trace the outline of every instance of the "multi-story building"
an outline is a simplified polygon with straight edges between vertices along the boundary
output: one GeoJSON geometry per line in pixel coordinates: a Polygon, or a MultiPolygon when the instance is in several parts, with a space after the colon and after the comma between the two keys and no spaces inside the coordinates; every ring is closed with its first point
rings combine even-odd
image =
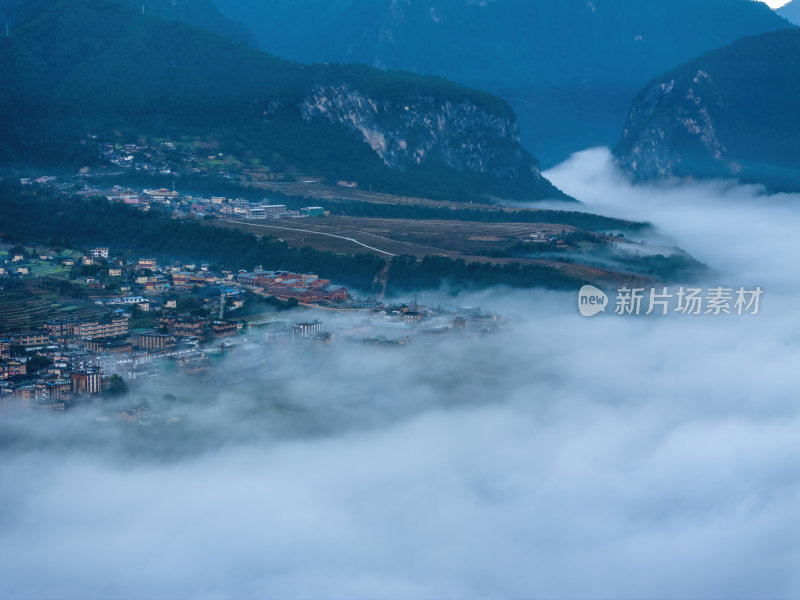
{"type": "Polygon", "coordinates": [[[261,205],[260,207],[264,212],[264,218],[279,218],[287,214],[287,207],[284,205],[261,205]]]}
{"type": "Polygon", "coordinates": [[[90,339],[84,340],[84,348],[88,351],[97,354],[103,353],[118,354],[129,354],[132,350],[132,345],[130,342],[121,340],[112,341],[100,339],[101,340],[90,339]]]}
{"type": "Polygon", "coordinates": [[[52,401],[61,401],[70,400],[72,397],[72,383],[71,379],[57,379],[45,382],[45,390],[46,388],[48,398],[52,401]]]}
{"type": "Polygon", "coordinates": [[[27,368],[25,363],[17,360],[4,360],[0,362],[0,379],[6,379],[13,376],[20,375],[25,375],[27,372],[27,368]]]}
{"type": "Polygon", "coordinates": [[[205,338],[205,329],[207,325],[207,319],[200,317],[192,317],[181,319],[175,322],[172,329],[173,335],[180,337],[197,337],[203,339],[205,338]]]}
{"type": "Polygon", "coordinates": [[[50,340],[49,332],[45,331],[37,331],[35,332],[28,332],[11,335],[11,341],[15,344],[25,346],[39,346],[48,344],[50,340]]]}
{"type": "Polygon", "coordinates": [[[170,334],[150,333],[139,335],[136,343],[139,347],[145,350],[163,350],[175,345],[175,336],[170,334]]]}
{"type": "Polygon", "coordinates": [[[266,213],[263,207],[259,206],[251,206],[246,209],[246,217],[249,219],[262,219],[266,218],[266,213]]]}
{"type": "Polygon", "coordinates": [[[128,332],[128,317],[113,317],[108,319],[91,321],[63,320],[46,321],[45,327],[50,337],[55,341],[63,343],[72,339],[82,340],[125,336],[128,332]]]}
{"type": "Polygon", "coordinates": [[[68,320],[51,320],[45,322],[45,327],[51,339],[60,343],[66,342],[66,341],[74,336],[75,325],[77,321],[73,318],[68,320]]]}
{"type": "Polygon", "coordinates": [[[206,334],[206,329],[208,322],[206,318],[186,315],[182,315],[178,317],[162,317],[160,320],[160,325],[168,329],[175,337],[196,337],[204,340],[206,334]]]}
{"type": "Polygon", "coordinates": [[[90,251],[93,258],[103,258],[107,259],[109,256],[109,249],[104,247],[96,248],[90,251]]]}
{"type": "Polygon", "coordinates": [[[4,360],[10,358],[10,354],[11,340],[0,340],[0,360],[4,360]]]}
{"type": "Polygon", "coordinates": [[[138,268],[142,269],[157,270],[157,263],[156,259],[152,258],[138,258],[138,268]]]}
{"type": "Polygon", "coordinates": [[[149,277],[145,282],[145,291],[163,291],[167,289],[168,285],[167,281],[162,278],[158,277],[149,277]]]}
{"type": "Polygon", "coordinates": [[[310,337],[317,333],[321,332],[322,328],[322,321],[316,319],[309,322],[303,322],[295,323],[292,328],[295,336],[306,338],[310,337]]]}
{"type": "Polygon", "coordinates": [[[71,373],[72,394],[88,395],[92,395],[101,393],[102,389],[101,369],[94,367],[89,367],[81,371],[71,373]]]}
{"type": "Polygon", "coordinates": [[[206,281],[205,276],[187,272],[181,272],[173,272],[172,277],[174,286],[184,286],[205,285],[206,281]]]}
{"type": "Polygon", "coordinates": [[[348,296],[348,292],[346,287],[337,285],[327,285],[322,288],[327,300],[347,300],[348,296]]]}
{"type": "Polygon", "coordinates": [[[12,394],[14,398],[20,400],[25,404],[30,404],[46,397],[46,393],[43,388],[39,387],[34,383],[29,383],[15,387],[12,394]]]}
{"type": "Polygon", "coordinates": [[[79,327],[76,329],[76,333],[80,339],[95,338],[104,338],[124,336],[128,334],[128,317],[114,317],[103,321],[84,321],[79,323],[79,327]]]}
{"type": "Polygon", "coordinates": [[[238,326],[236,322],[232,321],[212,321],[211,327],[214,333],[215,337],[226,337],[236,335],[238,331],[238,326]]]}

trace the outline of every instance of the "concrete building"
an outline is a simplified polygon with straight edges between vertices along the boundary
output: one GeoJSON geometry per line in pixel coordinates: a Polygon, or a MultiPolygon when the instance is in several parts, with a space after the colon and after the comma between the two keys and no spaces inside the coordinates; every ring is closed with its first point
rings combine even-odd
{"type": "Polygon", "coordinates": [[[325,210],[323,207],[315,206],[310,207],[304,207],[300,209],[301,214],[305,216],[312,217],[320,217],[325,216],[325,210]]]}
{"type": "Polygon", "coordinates": [[[286,215],[287,211],[286,205],[261,205],[260,207],[264,212],[264,218],[279,218],[286,215]]]}
{"type": "Polygon", "coordinates": [[[171,333],[177,337],[195,337],[201,340],[205,339],[208,322],[207,318],[185,315],[177,317],[163,317],[159,320],[161,326],[167,328],[171,333]]]}
{"type": "Polygon", "coordinates": [[[138,336],[136,343],[139,347],[145,350],[155,351],[167,349],[175,345],[176,341],[175,336],[170,334],[152,333],[147,333],[138,336]]]}
{"type": "Polygon", "coordinates": [[[60,343],[75,339],[79,340],[116,337],[128,335],[128,317],[112,317],[108,319],[91,321],[61,320],[46,321],[45,326],[50,338],[60,343]]]}
{"type": "Polygon", "coordinates": [[[0,379],[7,379],[14,376],[21,375],[25,375],[27,372],[27,368],[25,363],[17,360],[5,360],[0,362],[0,379]]]}
{"type": "Polygon", "coordinates": [[[63,379],[59,378],[45,383],[45,387],[48,397],[52,401],[61,401],[70,400],[72,397],[72,383],[71,379],[63,379]]]}
{"type": "Polygon", "coordinates": [[[236,335],[239,329],[237,323],[233,321],[215,321],[210,325],[214,333],[215,337],[227,337],[236,335]]]}
{"type": "Polygon", "coordinates": [[[130,342],[121,340],[112,341],[108,340],[102,340],[88,339],[84,341],[84,348],[88,351],[97,354],[105,353],[116,354],[129,354],[132,350],[132,345],[130,342]]]}
{"type": "Polygon", "coordinates": [[[322,331],[322,321],[316,319],[312,321],[295,323],[292,328],[295,336],[296,337],[308,338],[322,331]]]}
{"type": "Polygon", "coordinates": [[[78,395],[92,395],[101,393],[102,387],[101,373],[99,368],[94,367],[90,367],[80,371],[71,373],[72,393],[78,395]]]}
{"type": "Polygon", "coordinates": [[[37,331],[35,332],[28,332],[11,335],[11,341],[15,344],[25,346],[38,346],[47,345],[50,340],[49,333],[46,331],[37,331]]]}

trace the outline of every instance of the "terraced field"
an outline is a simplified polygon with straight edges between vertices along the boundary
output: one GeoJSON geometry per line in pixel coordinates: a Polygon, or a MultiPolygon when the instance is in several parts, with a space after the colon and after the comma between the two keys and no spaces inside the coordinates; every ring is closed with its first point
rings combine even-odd
{"type": "Polygon", "coordinates": [[[58,263],[39,261],[27,263],[30,269],[30,276],[35,277],[65,277],[69,275],[70,269],[58,263]]]}
{"type": "Polygon", "coordinates": [[[49,319],[66,318],[92,318],[107,314],[107,309],[89,302],[73,298],[64,297],[48,291],[27,286],[10,289],[0,290],[0,335],[16,332],[41,329],[45,321],[49,319]]]}

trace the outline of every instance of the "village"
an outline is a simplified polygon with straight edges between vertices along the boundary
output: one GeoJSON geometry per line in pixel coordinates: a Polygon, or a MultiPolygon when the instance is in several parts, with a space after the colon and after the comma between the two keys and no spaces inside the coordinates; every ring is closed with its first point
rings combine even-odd
{"type": "Polygon", "coordinates": [[[295,210],[287,208],[286,204],[272,203],[267,197],[259,201],[210,195],[206,197],[183,193],[168,188],[135,188],[123,185],[103,185],[86,183],[76,188],[75,183],[63,181],[55,176],[44,175],[34,178],[20,178],[21,185],[40,185],[61,193],[74,195],[78,197],[102,197],[113,203],[119,203],[147,211],[156,206],[171,213],[172,217],[178,219],[217,219],[221,220],[242,219],[252,220],[275,219],[297,219],[328,216],[330,212],[319,206],[306,206],[295,210]]]}
{"type": "Polygon", "coordinates": [[[259,265],[248,271],[215,270],[209,264],[159,264],[155,258],[141,257],[131,260],[113,256],[106,247],[93,248],[86,254],[49,249],[35,244],[0,248],[0,286],[19,295],[3,296],[0,335],[0,409],[28,408],[45,412],[62,412],[88,399],[125,396],[130,389],[158,379],[166,372],[206,381],[225,374],[225,356],[242,346],[260,347],[277,352],[335,352],[346,343],[383,348],[402,348],[421,339],[434,340],[459,336],[466,338],[498,331],[505,323],[498,315],[471,308],[449,310],[424,306],[415,298],[402,304],[350,297],[346,288],[316,274],[262,269],[259,265]],[[54,301],[54,291],[76,297],[68,306],[54,301]],[[68,273],[63,282],[55,285],[53,275],[68,273]]]}

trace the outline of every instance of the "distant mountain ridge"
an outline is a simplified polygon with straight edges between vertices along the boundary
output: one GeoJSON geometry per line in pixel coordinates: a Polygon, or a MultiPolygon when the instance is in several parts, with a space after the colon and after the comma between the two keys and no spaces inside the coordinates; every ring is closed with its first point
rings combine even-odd
{"type": "Polygon", "coordinates": [[[520,146],[515,114],[503,100],[438,79],[400,72],[386,72],[359,66],[304,66],[250,49],[179,21],[168,21],[109,0],[64,0],[51,4],[0,41],[0,137],[0,159],[7,164],[18,162],[79,162],[93,159],[87,134],[113,139],[134,139],[138,136],[198,138],[221,143],[221,148],[280,165],[290,165],[331,180],[347,179],[395,192],[434,195],[485,194],[516,198],[566,198],[541,176],[536,161],[520,146]]]}
{"type": "MultiPolygon", "coordinates": [[[[259,45],[253,34],[243,25],[224,16],[219,10],[212,0],[110,0],[159,17],[170,19],[179,19],[222,36],[255,48],[259,45]]],[[[56,4],[60,0],[0,0],[0,14],[11,27],[19,26],[56,4]]]]}
{"type": "Polygon", "coordinates": [[[638,180],[649,180],[670,177],[736,177],[745,182],[765,183],[775,190],[800,191],[800,42],[800,29],[795,28],[745,38],[681,66],[657,78],[642,90],[633,104],[622,138],[614,151],[622,166],[638,180]]]}
{"type": "Polygon", "coordinates": [[[792,1],[776,10],[777,14],[778,14],[794,24],[800,26],[800,0],[792,0],[792,1]]]}
{"type": "Polygon", "coordinates": [[[761,2],[743,0],[215,0],[226,16],[247,23],[264,49],[300,62],[331,61],[359,62],[378,67],[435,74],[501,96],[511,104],[519,117],[523,145],[548,166],[564,159],[573,152],[595,145],[614,145],[636,91],[661,72],[742,37],[784,28],[787,23],[761,2]]]}

